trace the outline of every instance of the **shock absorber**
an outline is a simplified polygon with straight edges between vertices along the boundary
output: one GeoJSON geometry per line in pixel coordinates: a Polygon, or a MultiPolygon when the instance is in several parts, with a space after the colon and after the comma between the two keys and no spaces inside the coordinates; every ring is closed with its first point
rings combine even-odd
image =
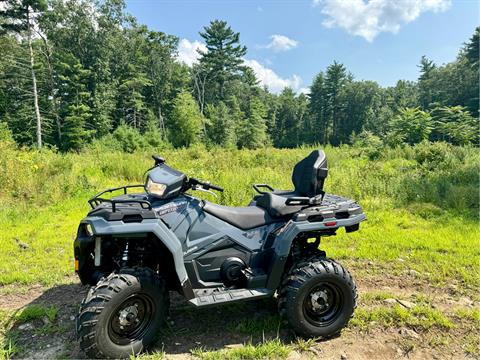
{"type": "Polygon", "coordinates": [[[129,249],[130,243],[129,245],[129,240],[126,240],[124,249],[122,253],[122,258],[121,258],[123,267],[124,266],[128,266],[128,263],[130,255],[129,249]]]}

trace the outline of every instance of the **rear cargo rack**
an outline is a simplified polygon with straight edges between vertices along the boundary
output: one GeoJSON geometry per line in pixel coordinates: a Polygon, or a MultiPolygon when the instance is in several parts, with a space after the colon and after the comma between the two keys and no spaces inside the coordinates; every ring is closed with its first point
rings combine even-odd
{"type": "Polygon", "coordinates": [[[102,195],[120,190],[123,190],[124,196],[128,193],[127,189],[136,188],[141,188],[145,190],[145,186],[142,184],[138,185],[129,185],[113,188],[107,189],[97,194],[88,200],[89,205],[94,209],[94,208],[103,203],[110,203],[112,206],[112,212],[116,211],[116,204],[136,203],[140,205],[143,209],[152,210],[152,205],[148,200],[138,199],[109,199],[101,197],[102,195]]]}

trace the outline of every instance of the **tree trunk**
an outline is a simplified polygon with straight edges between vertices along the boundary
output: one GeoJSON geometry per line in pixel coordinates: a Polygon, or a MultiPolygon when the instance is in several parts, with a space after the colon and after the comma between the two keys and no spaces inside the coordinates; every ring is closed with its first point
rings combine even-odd
{"type": "Polygon", "coordinates": [[[159,125],[162,136],[162,139],[166,139],[166,132],[164,118],[162,114],[161,107],[162,106],[158,105],[158,113],[159,125]]]}
{"type": "Polygon", "coordinates": [[[59,107],[58,100],[55,94],[55,83],[53,75],[52,56],[48,43],[47,39],[41,34],[40,35],[45,46],[45,52],[44,54],[47,62],[49,77],[50,85],[50,89],[54,114],[57,130],[58,143],[61,144],[62,142],[62,126],[59,114],[59,107]]]}
{"type": "Polygon", "coordinates": [[[36,77],[34,69],[34,59],[32,43],[32,33],[30,21],[30,12],[27,8],[28,40],[29,51],[30,57],[30,62],[32,79],[34,102],[34,106],[36,118],[36,131],[37,145],[38,149],[42,149],[42,124],[38,101],[37,82],[36,77]]]}

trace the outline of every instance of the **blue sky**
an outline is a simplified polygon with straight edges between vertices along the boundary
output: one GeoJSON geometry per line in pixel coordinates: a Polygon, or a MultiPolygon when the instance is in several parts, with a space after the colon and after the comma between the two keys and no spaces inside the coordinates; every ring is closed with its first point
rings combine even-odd
{"type": "Polygon", "coordinates": [[[198,32],[213,19],[226,20],[234,30],[240,32],[242,43],[248,47],[246,63],[252,67],[261,81],[274,91],[278,91],[287,84],[299,92],[309,86],[314,76],[335,60],[344,63],[357,79],[374,80],[385,86],[394,85],[398,79],[415,80],[418,76],[418,64],[421,56],[425,55],[439,64],[454,60],[462,43],[471,37],[475,27],[480,24],[479,1],[475,0],[284,0],[271,1],[235,0],[127,0],[127,10],[141,22],[153,29],[175,35],[180,38],[180,58],[188,64],[195,60],[195,49],[202,46],[198,32]]]}

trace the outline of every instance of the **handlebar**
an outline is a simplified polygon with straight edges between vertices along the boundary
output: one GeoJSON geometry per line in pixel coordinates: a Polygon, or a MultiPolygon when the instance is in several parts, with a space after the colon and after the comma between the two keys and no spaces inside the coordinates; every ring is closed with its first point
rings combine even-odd
{"type": "Polygon", "coordinates": [[[203,189],[207,190],[211,190],[210,189],[222,192],[224,191],[224,189],[218,186],[211,184],[208,182],[204,182],[198,179],[194,178],[190,178],[188,181],[190,188],[192,188],[197,185],[200,185],[203,189]]]}
{"type": "Polygon", "coordinates": [[[206,190],[212,189],[215,190],[222,192],[224,191],[224,189],[218,186],[211,184],[203,184],[203,187],[207,189],[206,190]]]}

